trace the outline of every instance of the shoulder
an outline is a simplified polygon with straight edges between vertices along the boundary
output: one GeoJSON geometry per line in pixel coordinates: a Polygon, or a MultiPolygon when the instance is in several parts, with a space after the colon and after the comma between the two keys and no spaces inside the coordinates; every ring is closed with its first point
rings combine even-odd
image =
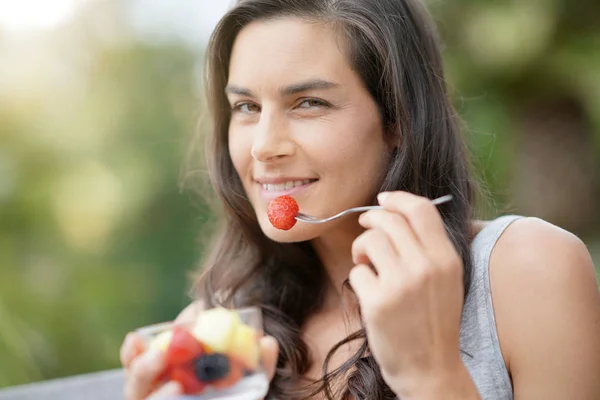
{"type": "Polygon", "coordinates": [[[511,223],[499,240],[494,249],[491,260],[496,264],[517,266],[522,273],[529,271],[538,273],[545,271],[551,274],[572,273],[595,276],[591,257],[584,242],[572,233],[539,218],[528,217],[519,219],[511,223]]]}
{"type": "Polygon", "coordinates": [[[559,289],[563,292],[585,287],[595,293],[598,287],[591,255],[583,241],[574,234],[541,219],[529,217],[519,219],[511,223],[499,239],[495,246],[490,259],[490,274],[493,285],[499,288],[508,282],[511,287],[533,288],[559,289]]]}
{"type": "MultiPolygon", "coordinates": [[[[514,379],[518,379],[515,374],[521,377],[545,376],[549,379],[554,376],[572,377],[579,380],[586,375],[585,368],[596,374],[600,373],[600,294],[592,260],[586,246],[576,235],[538,218],[521,218],[511,223],[497,242],[490,259],[490,283],[495,316],[502,353],[514,379]]],[[[549,385],[548,381],[536,383],[549,385]]]]}

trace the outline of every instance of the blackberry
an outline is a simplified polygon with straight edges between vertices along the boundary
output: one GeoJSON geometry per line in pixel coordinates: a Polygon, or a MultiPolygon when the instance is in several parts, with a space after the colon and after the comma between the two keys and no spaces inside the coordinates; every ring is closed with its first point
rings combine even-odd
{"type": "Polygon", "coordinates": [[[226,377],[230,370],[230,363],[228,358],[226,355],[218,353],[213,353],[202,356],[196,359],[194,363],[194,369],[196,377],[200,382],[209,383],[219,380],[226,377]]]}

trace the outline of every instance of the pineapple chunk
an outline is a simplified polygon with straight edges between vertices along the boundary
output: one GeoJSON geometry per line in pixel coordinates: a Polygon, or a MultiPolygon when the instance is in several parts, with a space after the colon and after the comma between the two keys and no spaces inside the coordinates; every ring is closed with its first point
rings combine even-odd
{"type": "Polygon", "coordinates": [[[237,329],[230,346],[229,353],[232,357],[237,359],[243,363],[245,367],[251,370],[255,370],[258,366],[260,356],[260,352],[257,332],[251,327],[245,324],[240,324],[237,329]]]}
{"type": "Polygon", "coordinates": [[[191,333],[212,352],[227,353],[229,349],[236,330],[241,323],[241,321],[237,313],[228,310],[224,308],[215,308],[201,312],[198,317],[195,325],[191,333]]]}
{"type": "Polygon", "coordinates": [[[172,331],[166,331],[153,338],[149,346],[149,348],[154,349],[154,348],[158,349],[162,351],[166,351],[170,344],[172,336],[172,331]]]}

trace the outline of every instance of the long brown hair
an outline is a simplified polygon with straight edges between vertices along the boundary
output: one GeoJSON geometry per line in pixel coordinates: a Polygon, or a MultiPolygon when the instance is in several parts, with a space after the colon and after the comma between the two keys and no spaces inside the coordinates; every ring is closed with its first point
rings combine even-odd
{"type": "Polygon", "coordinates": [[[228,148],[228,129],[230,109],[224,90],[227,83],[230,55],[236,35],[250,22],[285,17],[294,17],[330,25],[346,39],[348,60],[380,108],[385,131],[401,144],[393,153],[380,191],[401,190],[432,198],[451,193],[455,199],[439,208],[450,238],[463,259],[466,294],[470,279],[470,221],[472,217],[474,190],[465,144],[460,131],[460,123],[447,95],[441,57],[434,24],[418,0],[241,0],[218,23],[208,45],[205,84],[211,120],[206,152],[211,183],[219,199],[222,213],[222,225],[211,246],[195,286],[196,291],[206,304],[230,307],[260,306],[263,312],[265,333],[275,337],[281,345],[277,371],[270,388],[269,397],[292,399],[307,398],[321,391],[327,398],[394,399],[395,395],[384,382],[377,364],[370,354],[363,329],[352,334],[331,350],[323,367],[323,380],[306,386],[301,379],[311,364],[308,348],[302,338],[302,328],[307,318],[321,306],[326,280],[323,266],[309,242],[285,244],[272,241],[262,233],[255,214],[232,163],[228,148]],[[337,370],[329,371],[328,363],[335,350],[351,340],[361,340],[361,348],[337,370]],[[333,383],[347,378],[347,385],[334,385],[342,390],[334,394],[333,383]]]}

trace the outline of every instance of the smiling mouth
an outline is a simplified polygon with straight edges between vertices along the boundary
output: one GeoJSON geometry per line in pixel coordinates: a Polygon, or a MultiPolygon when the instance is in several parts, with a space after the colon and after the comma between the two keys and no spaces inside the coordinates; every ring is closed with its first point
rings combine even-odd
{"type": "Polygon", "coordinates": [[[292,189],[292,188],[307,185],[318,180],[316,179],[306,179],[304,180],[298,180],[290,181],[274,184],[260,184],[263,189],[270,192],[274,192],[292,189]]]}

